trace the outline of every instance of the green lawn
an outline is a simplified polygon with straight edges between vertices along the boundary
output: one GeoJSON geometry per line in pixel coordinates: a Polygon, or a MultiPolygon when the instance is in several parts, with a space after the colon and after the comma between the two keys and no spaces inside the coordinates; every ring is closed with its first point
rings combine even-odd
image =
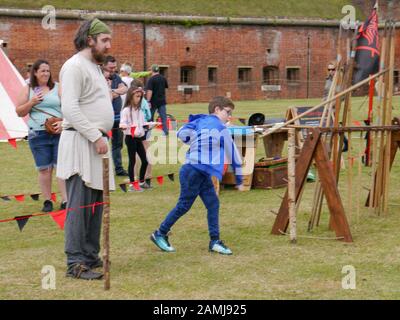
{"type": "MultiPolygon", "coordinates": [[[[196,201],[192,209],[174,228],[170,240],[177,249],[175,254],[161,253],[150,241],[148,237],[174,205],[179,193],[179,182],[165,181],[164,185],[142,194],[127,194],[119,190],[111,194],[111,290],[105,293],[102,282],[86,282],[65,277],[65,256],[63,252],[63,234],[50,217],[32,217],[21,234],[15,222],[0,223],[0,299],[385,299],[400,299],[400,255],[398,229],[400,224],[398,187],[400,162],[397,157],[391,176],[389,215],[379,217],[363,207],[370,179],[370,169],[365,168],[361,179],[354,173],[354,207],[348,212],[354,243],[348,244],[338,241],[299,237],[297,245],[290,244],[287,236],[272,236],[270,232],[275,216],[269,210],[278,210],[284,189],[268,190],[253,190],[241,193],[228,189],[221,193],[220,225],[222,237],[235,253],[231,256],[211,255],[208,251],[208,239],[205,210],[201,201],[196,201]],[[53,265],[57,271],[56,290],[44,290],[41,286],[41,270],[44,265],[53,265]],[[342,268],[347,264],[356,268],[357,290],[342,290],[342,268]],[[360,209],[357,213],[357,197],[360,193],[360,209]]],[[[19,142],[16,150],[6,143],[0,143],[0,195],[39,192],[32,157],[26,142],[19,142]]],[[[319,100],[239,101],[233,115],[247,117],[252,113],[262,111],[268,116],[283,116],[287,106],[316,104],[319,100]]],[[[306,187],[298,217],[298,235],[331,238],[335,235],[327,229],[328,211],[324,208],[320,227],[310,234],[306,231],[315,184],[311,183],[306,187]]],[[[24,202],[0,202],[0,220],[38,212],[42,204],[29,199],[24,202]]],[[[168,111],[182,120],[190,113],[205,112],[206,104],[169,105],[168,111]]],[[[181,165],[155,165],[154,176],[178,171],[181,165]]],[[[353,103],[354,119],[363,119],[367,111],[359,109],[364,98],[354,98],[353,103]]],[[[348,193],[346,185],[347,171],[342,171],[340,189],[345,207],[348,193]]],[[[396,98],[394,114],[399,116],[400,99],[396,98]]],[[[358,152],[360,139],[353,139],[358,152]]],[[[126,148],[124,148],[124,162],[126,163],[126,148]]]]}
{"type": "MultiPolygon", "coordinates": [[[[304,0],[288,0],[284,1],[278,0],[215,0],[211,1],[179,0],[153,0],[147,1],[139,0],[135,1],[125,0],[107,0],[99,1],[91,0],[83,2],[76,0],[71,0],[67,1],[61,0],[23,0],[19,1],[9,0],[0,0],[0,7],[26,8],[27,9],[39,9],[46,5],[52,5],[57,9],[61,8],[70,9],[114,11],[136,13],[172,14],[187,15],[201,15],[218,16],[241,17],[307,17],[327,19],[336,19],[344,17],[341,12],[342,7],[349,4],[349,1],[343,0],[324,0],[311,2],[304,0]]],[[[362,17],[361,11],[357,13],[362,17]]]]}

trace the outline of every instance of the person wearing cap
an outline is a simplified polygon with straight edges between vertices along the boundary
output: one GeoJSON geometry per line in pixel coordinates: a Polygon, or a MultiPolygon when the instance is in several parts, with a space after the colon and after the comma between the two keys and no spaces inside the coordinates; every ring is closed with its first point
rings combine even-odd
{"type": "MultiPolygon", "coordinates": [[[[103,263],[99,257],[100,247],[100,239],[103,205],[89,206],[93,203],[103,203],[103,170],[102,159],[104,155],[111,157],[106,134],[113,128],[114,116],[111,98],[111,92],[100,67],[111,47],[111,32],[108,26],[99,20],[95,19],[83,23],[78,30],[74,39],[74,45],[78,52],[65,62],[60,71],[61,93],[61,103],[64,120],[59,146],[57,177],[66,180],[67,198],[67,214],[65,222],[65,251],[67,259],[67,277],[90,280],[102,278],[102,273],[94,271],[95,268],[102,267],[103,263]]],[[[109,181],[111,190],[115,189],[114,175],[110,169],[109,181]]]]}
{"type": "Polygon", "coordinates": [[[166,98],[166,90],[168,87],[168,83],[165,77],[159,73],[160,70],[158,64],[153,64],[151,67],[151,72],[152,76],[147,83],[146,90],[146,97],[148,102],[150,103],[152,116],[151,121],[154,121],[154,115],[157,110],[161,118],[164,135],[168,135],[167,118],[167,114],[166,107],[167,103],[166,98]]]}

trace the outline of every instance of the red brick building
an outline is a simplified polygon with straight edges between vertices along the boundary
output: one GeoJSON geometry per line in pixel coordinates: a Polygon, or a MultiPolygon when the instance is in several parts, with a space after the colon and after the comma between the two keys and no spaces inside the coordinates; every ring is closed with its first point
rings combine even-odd
{"type": "MultiPolygon", "coordinates": [[[[184,102],[207,101],[213,95],[227,95],[236,100],[248,100],[274,98],[295,98],[322,97],[327,62],[335,59],[338,33],[338,22],[327,21],[281,21],[276,23],[263,19],[230,21],[226,23],[200,23],[188,26],[183,23],[151,22],[130,17],[119,21],[113,17],[107,15],[102,19],[110,25],[113,31],[112,53],[120,63],[127,61],[132,63],[136,71],[148,69],[151,64],[156,63],[160,65],[169,82],[168,102],[184,102]]],[[[72,40],[81,20],[76,19],[56,18],[56,30],[45,30],[42,26],[43,15],[32,16],[17,17],[10,15],[0,15],[0,38],[6,42],[6,49],[10,58],[20,70],[39,58],[46,58],[51,64],[54,77],[57,78],[60,67],[74,52],[72,40]]],[[[400,54],[397,54],[396,66],[400,69],[400,54]]],[[[397,37],[397,51],[400,47],[400,33],[397,37]]],[[[398,87],[399,79],[397,71],[396,81],[398,87]]]]}

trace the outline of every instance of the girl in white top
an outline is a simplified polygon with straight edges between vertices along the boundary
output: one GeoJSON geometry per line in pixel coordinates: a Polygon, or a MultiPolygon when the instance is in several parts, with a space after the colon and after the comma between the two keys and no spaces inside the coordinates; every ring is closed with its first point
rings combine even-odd
{"type": "Polygon", "coordinates": [[[134,85],[128,90],[124,107],[121,113],[120,127],[123,131],[125,136],[125,141],[128,151],[129,163],[128,170],[130,182],[134,183],[134,170],[136,159],[136,153],[138,153],[141,161],[141,165],[139,177],[140,181],[140,188],[137,190],[131,185],[129,189],[131,191],[143,191],[142,188],[145,189],[149,187],[145,181],[145,175],[148,164],[146,153],[143,143],[145,136],[145,121],[143,112],[141,109],[141,105],[144,93],[143,89],[134,85]]]}

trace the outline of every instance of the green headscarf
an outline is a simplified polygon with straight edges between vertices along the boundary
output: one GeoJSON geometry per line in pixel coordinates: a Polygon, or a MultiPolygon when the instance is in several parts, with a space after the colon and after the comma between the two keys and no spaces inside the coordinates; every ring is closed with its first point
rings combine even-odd
{"type": "Polygon", "coordinates": [[[111,34],[111,31],[109,27],[104,23],[98,19],[97,18],[93,20],[90,27],[89,34],[91,36],[96,35],[102,33],[107,34],[111,34]]]}

